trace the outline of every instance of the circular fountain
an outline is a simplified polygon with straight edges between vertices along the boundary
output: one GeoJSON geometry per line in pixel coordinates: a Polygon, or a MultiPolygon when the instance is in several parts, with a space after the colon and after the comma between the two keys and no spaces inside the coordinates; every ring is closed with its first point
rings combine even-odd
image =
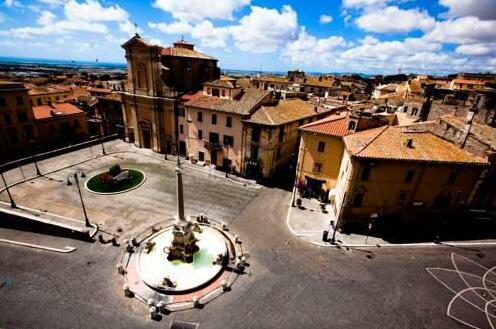
{"type": "Polygon", "coordinates": [[[195,238],[198,250],[192,254],[189,262],[181,259],[174,259],[173,254],[171,252],[174,239],[174,227],[163,230],[152,236],[144,242],[145,246],[141,251],[138,256],[137,262],[139,275],[147,285],[158,290],[165,291],[185,291],[197,288],[212,280],[223,270],[224,262],[228,254],[225,238],[218,232],[214,229],[206,226],[201,228],[197,226],[196,232],[192,232],[195,238]]]}
{"type": "Polygon", "coordinates": [[[225,224],[208,218],[202,214],[186,218],[184,214],[184,204],[181,166],[179,162],[176,168],[177,200],[177,214],[172,221],[167,221],[164,228],[155,226],[151,227],[144,232],[141,239],[133,239],[127,243],[125,253],[121,263],[117,266],[119,273],[125,276],[125,282],[123,287],[125,296],[135,297],[151,306],[151,317],[156,316],[157,310],[164,311],[170,311],[181,310],[194,307],[208,302],[224,292],[235,281],[237,276],[243,272],[248,254],[242,250],[242,245],[239,238],[231,236],[225,224]]]}

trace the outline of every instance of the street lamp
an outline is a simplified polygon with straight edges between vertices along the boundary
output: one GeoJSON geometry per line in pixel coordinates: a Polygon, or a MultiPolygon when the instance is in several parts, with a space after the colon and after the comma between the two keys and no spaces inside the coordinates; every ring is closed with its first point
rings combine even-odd
{"type": "Polygon", "coordinates": [[[100,139],[101,143],[102,151],[103,155],[106,155],[106,152],[104,147],[103,132],[103,119],[104,118],[100,117],[99,124],[100,129],[99,130],[100,139]]]}
{"type": "Polygon", "coordinates": [[[81,178],[85,178],[86,176],[82,170],[82,169],[77,168],[72,172],[67,175],[67,185],[70,186],[74,184],[71,182],[71,178],[74,179],[75,184],[76,184],[81,203],[84,215],[85,223],[86,227],[90,227],[92,226],[88,218],[85,206],[79,184],[79,175],[81,178]]]}
{"type": "Polygon", "coordinates": [[[8,184],[6,182],[5,178],[3,174],[3,172],[0,172],[1,177],[6,189],[8,195],[10,200],[11,208],[17,208],[17,205],[16,205],[14,200],[10,192],[8,184]]]}

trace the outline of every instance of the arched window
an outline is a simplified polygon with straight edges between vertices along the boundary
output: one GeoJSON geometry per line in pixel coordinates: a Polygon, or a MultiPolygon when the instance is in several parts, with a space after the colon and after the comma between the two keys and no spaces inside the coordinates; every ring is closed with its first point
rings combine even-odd
{"type": "Polygon", "coordinates": [[[147,87],[147,81],[146,68],[144,64],[142,63],[141,63],[137,65],[136,70],[136,78],[137,88],[142,89],[146,89],[147,87]]]}

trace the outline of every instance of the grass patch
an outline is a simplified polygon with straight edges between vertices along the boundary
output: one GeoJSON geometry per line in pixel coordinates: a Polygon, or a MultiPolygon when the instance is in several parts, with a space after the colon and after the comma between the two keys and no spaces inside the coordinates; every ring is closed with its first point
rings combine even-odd
{"type": "Polygon", "coordinates": [[[89,179],[87,186],[88,189],[94,192],[101,193],[115,193],[122,192],[137,186],[143,182],[144,178],[144,174],[138,170],[128,169],[122,169],[122,171],[129,171],[130,175],[130,178],[119,182],[111,183],[107,183],[103,182],[102,178],[109,173],[106,172],[96,175],[89,179]]]}

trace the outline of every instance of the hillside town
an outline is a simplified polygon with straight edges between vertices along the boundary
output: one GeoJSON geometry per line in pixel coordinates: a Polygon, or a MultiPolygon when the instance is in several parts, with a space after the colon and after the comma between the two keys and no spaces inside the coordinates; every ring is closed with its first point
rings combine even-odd
{"type": "MultiPolygon", "coordinates": [[[[407,74],[365,76],[357,74],[310,74],[296,68],[283,75],[256,74],[243,76],[222,74],[222,61],[203,53],[183,38],[167,46],[155,45],[137,33],[122,45],[128,70],[41,70],[37,69],[5,70],[0,71],[0,144],[2,183],[0,213],[15,223],[9,230],[18,229],[17,217],[27,221],[27,227],[42,225],[41,232],[69,231],[104,245],[125,246],[124,261],[112,256],[119,274],[125,278],[124,295],[145,302],[154,321],[176,310],[202,308],[213,292],[234,294],[238,284],[232,276],[267,270],[256,266],[262,249],[273,255],[267,262],[283,269],[287,264],[278,262],[278,248],[299,248],[300,243],[350,252],[356,248],[420,245],[457,245],[461,241],[493,241],[496,215],[496,74],[463,72],[446,76],[407,74]],[[207,267],[214,274],[197,284],[167,272],[151,275],[158,256],[159,245],[173,262],[193,262],[193,254],[199,250],[219,253],[207,267]],[[255,254],[247,252],[239,236],[227,229],[227,222],[246,236],[255,254]],[[176,215],[164,224],[154,225],[164,212],[176,215]],[[162,229],[173,238],[170,247],[160,240],[162,229]],[[76,184],[79,194],[72,195],[65,187],[76,184]],[[270,233],[269,225],[276,227],[278,233],[270,233]],[[247,216],[242,224],[236,216],[247,216]],[[210,245],[201,243],[200,234],[210,245]]],[[[306,255],[317,258],[320,265],[328,262],[313,249],[294,256],[304,263],[306,255]]],[[[106,251],[90,252],[88,260],[105,256],[106,251]]],[[[374,259],[376,251],[366,249],[367,259],[374,259]]],[[[0,287],[10,284],[0,276],[0,287]]],[[[286,278],[291,285],[298,285],[297,280],[286,278]]],[[[359,266],[345,274],[352,277],[359,266]]],[[[288,264],[295,272],[300,265],[288,264]]],[[[263,296],[247,296],[256,300],[263,296]]]]}

